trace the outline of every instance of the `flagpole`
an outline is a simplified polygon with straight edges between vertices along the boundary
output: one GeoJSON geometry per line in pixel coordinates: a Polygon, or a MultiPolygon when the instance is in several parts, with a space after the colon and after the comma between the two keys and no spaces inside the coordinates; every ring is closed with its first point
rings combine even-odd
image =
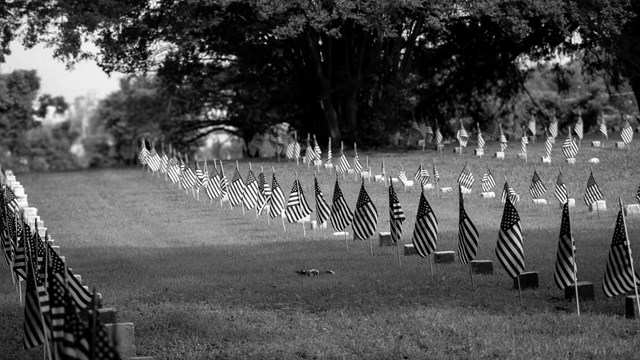
{"type": "MultiPolygon", "coordinates": [[[[577,261],[575,257],[575,248],[573,236],[572,232],[571,231],[569,235],[571,239],[571,248],[573,261],[574,279],[574,284],[576,303],[577,315],[580,315],[580,311],[579,294],[578,290],[577,267],[577,261]]],[[[569,220],[570,219],[569,212],[569,206],[567,206],[568,216],[569,220]]],[[[567,200],[568,198],[568,192],[567,194],[567,200]]]]}
{"type": "Polygon", "coordinates": [[[472,290],[474,289],[474,285],[472,273],[471,264],[468,265],[470,278],[471,282],[471,286],[472,290]]]}
{"type": "Polygon", "coordinates": [[[640,308],[640,298],[638,294],[638,288],[636,280],[636,272],[635,274],[633,259],[631,250],[630,245],[626,223],[626,219],[624,214],[622,202],[621,197],[619,197],[619,201],[620,209],[622,215],[623,223],[625,231],[625,236],[631,269],[632,276],[632,280],[634,285],[634,289],[636,301],[639,310],[640,308]]]}
{"type": "MultiPolygon", "coordinates": [[[[357,175],[357,170],[355,168],[355,163],[354,165],[354,180],[357,181],[358,173],[357,175]]],[[[356,159],[357,157],[357,147],[355,141],[354,143],[354,153],[356,159]]],[[[359,160],[358,161],[359,163],[359,160]]]]}
{"type": "Polygon", "coordinates": [[[348,239],[347,234],[346,230],[345,232],[343,228],[343,230],[344,236],[347,250],[349,250],[348,239]]]}
{"type": "Polygon", "coordinates": [[[521,289],[520,274],[517,275],[518,292],[520,303],[522,300],[521,289]]]}
{"type": "MultiPolygon", "coordinates": [[[[406,183],[404,180],[403,183],[405,193],[407,192],[406,183]]],[[[401,166],[401,171],[404,172],[404,165],[402,161],[401,166]]],[[[406,178],[406,173],[405,176],[406,178]]]]}
{"type": "Polygon", "coordinates": [[[431,254],[427,255],[429,256],[429,260],[431,276],[432,280],[434,279],[433,267],[432,256],[431,254]]]}
{"type": "Polygon", "coordinates": [[[397,255],[399,267],[401,267],[401,263],[400,250],[400,240],[399,238],[396,242],[397,255]]]}
{"type": "MultiPolygon", "coordinates": [[[[386,174],[384,174],[383,175],[384,183],[385,187],[387,187],[386,176],[386,174]]],[[[382,167],[384,170],[384,158],[382,161],[382,167]]],[[[390,181],[391,184],[391,177],[389,181],[390,181]]],[[[386,169],[385,168],[385,173],[386,173],[386,169]]]]}

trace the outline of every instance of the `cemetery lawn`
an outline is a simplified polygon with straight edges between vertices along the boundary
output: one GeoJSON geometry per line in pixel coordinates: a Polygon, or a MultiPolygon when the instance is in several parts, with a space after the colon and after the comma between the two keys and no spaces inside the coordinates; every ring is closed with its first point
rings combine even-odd
{"type": "MultiPolygon", "coordinates": [[[[213,203],[202,192],[200,202],[154,174],[133,168],[59,173],[17,174],[17,180],[24,184],[30,206],[37,207],[46,227],[75,273],[81,275],[85,284],[103,294],[105,305],[116,307],[121,322],[134,322],[138,354],[161,359],[205,359],[228,358],[276,359],[418,359],[431,358],[494,359],[637,358],[640,353],[640,321],[624,318],[624,297],[605,299],[601,286],[617,213],[619,195],[624,203],[634,203],[640,177],[640,156],[637,149],[626,151],[614,149],[612,139],[603,150],[589,147],[590,139],[584,139],[574,167],[566,164],[560,153],[561,138],[555,143],[552,166],[540,163],[544,142],[540,139],[529,146],[529,163],[514,157],[519,144],[511,142],[504,162],[491,157],[499,145],[489,142],[484,159],[473,158],[471,146],[461,155],[453,154],[451,144],[442,155],[431,150],[400,152],[360,152],[361,163],[368,154],[374,174],[380,173],[381,160],[385,159],[387,173],[395,177],[403,164],[410,180],[421,161],[432,173],[432,159],[436,160],[442,186],[452,186],[467,161],[476,179],[473,192],[465,197],[466,211],[480,232],[479,259],[493,259],[495,275],[475,275],[472,290],[468,269],[459,264],[434,264],[432,279],[428,261],[417,256],[402,256],[399,267],[395,247],[379,247],[377,234],[373,240],[374,257],[369,254],[369,243],[344,239],[308,229],[305,238],[301,224],[288,224],[284,233],[281,220],[268,222],[266,215],[256,219],[255,212],[213,203]],[[553,281],[561,211],[552,193],[559,168],[563,172],[570,197],[577,199],[571,212],[579,279],[594,282],[596,300],[581,302],[581,316],[553,281]],[[526,270],[539,272],[540,288],[522,292],[522,302],[494,253],[503,207],[499,199],[505,176],[522,199],[517,205],[522,221],[526,270]],[[600,158],[593,173],[607,201],[607,209],[598,215],[588,210],[582,199],[589,174],[588,158],[600,158]],[[533,205],[528,190],[535,165],[547,188],[547,206],[533,205]],[[496,199],[480,199],[480,180],[488,165],[497,181],[496,199]],[[319,276],[301,276],[294,272],[301,269],[319,269],[319,276]]],[[[23,313],[8,269],[0,270],[0,359],[42,359],[42,349],[22,351],[23,313]]],[[[424,191],[439,220],[438,250],[457,250],[458,195],[424,191]]],[[[271,180],[271,165],[276,168],[276,176],[287,198],[297,170],[315,219],[313,170],[284,161],[253,160],[253,171],[258,175],[262,164],[271,180]]],[[[403,225],[403,243],[410,243],[419,199],[419,189],[404,190],[398,183],[395,187],[407,218],[403,225]]],[[[379,212],[378,231],[388,231],[388,192],[382,183],[364,183],[379,212]]],[[[354,211],[360,183],[350,176],[340,184],[347,201],[354,211]]],[[[640,217],[628,217],[627,226],[632,248],[640,254],[640,217]]],[[[330,205],[335,178],[324,170],[317,175],[326,199],[330,205]]],[[[239,162],[243,178],[248,172],[248,160],[239,162]]],[[[226,161],[225,172],[231,178],[235,164],[226,161]]]]}

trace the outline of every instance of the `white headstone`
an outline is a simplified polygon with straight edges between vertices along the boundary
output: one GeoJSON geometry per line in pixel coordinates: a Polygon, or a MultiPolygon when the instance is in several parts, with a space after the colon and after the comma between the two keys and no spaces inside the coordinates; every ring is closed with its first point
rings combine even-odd
{"type": "Polygon", "coordinates": [[[444,193],[448,193],[453,191],[452,187],[442,187],[441,189],[440,187],[440,192],[444,193]]]}
{"type": "Polygon", "coordinates": [[[597,164],[599,163],[599,159],[597,158],[592,158],[588,160],[588,163],[591,164],[597,164]]]}
{"type": "Polygon", "coordinates": [[[484,154],[484,150],[482,149],[475,149],[474,154],[475,152],[475,156],[480,157],[482,157],[484,154]]]}
{"type": "Polygon", "coordinates": [[[428,183],[422,187],[425,189],[433,189],[434,187],[435,186],[431,183],[428,183]]]}
{"type": "Polygon", "coordinates": [[[545,199],[533,199],[533,203],[535,204],[542,205],[547,205],[547,200],[545,199]]]}
{"type": "Polygon", "coordinates": [[[375,181],[378,182],[382,182],[384,181],[384,177],[381,175],[375,175],[374,178],[375,181]]]}
{"type": "Polygon", "coordinates": [[[576,163],[576,159],[574,158],[567,158],[566,161],[568,164],[573,165],[576,163]]]}
{"type": "Polygon", "coordinates": [[[462,147],[454,147],[454,153],[461,153],[462,151],[462,147]]]}
{"type": "Polygon", "coordinates": [[[488,199],[489,198],[495,198],[495,192],[482,192],[481,194],[482,198],[488,199]]]}
{"type": "Polygon", "coordinates": [[[392,177],[394,178],[391,178],[392,183],[394,183],[394,184],[399,182],[398,178],[392,177]]]}
{"type": "Polygon", "coordinates": [[[592,141],[591,144],[592,147],[601,147],[601,142],[599,141],[592,141]]]}
{"type": "Polygon", "coordinates": [[[324,164],[324,168],[327,169],[333,168],[333,164],[329,163],[330,164],[324,164]]]}
{"type": "Polygon", "coordinates": [[[606,211],[606,201],[604,200],[597,200],[597,201],[589,205],[589,211],[592,212],[602,211],[606,211]]]}
{"type": "Polygon", "coordinates": [[[348,236],[349,234],[349,233],[344,231],[342,232],[334,232],[333,235],[336,236],[348,236]]]}
{"type": "Polygon", "coordinates": [[[404,185],[404,186],[409,187],[413,187],[414,185],[414,181],[412,180],[407,180],[404,185]]]}
{"type": "Polygon", "coordinates": [[[624,206],[625,215],[630,216],[630,215],[635,216],[640,216],[640,204],[630,204],[624,206]]]}
{"type": "Polygon", "coordinates": [[[625,148],[625,143],[623,142],[616,142],[615,145],[616,148],[625,148]]]}
{"type": "Polygon", "coordinates": [[[461,186],[462,195],[463,194],[471,194],[472,192],[472,190],[467,188],[463,186],[461,186]]]}
{"type": "Polygon", "coordinates": [[[495,154],[495,158],[500,159],[504,159],[505,157],[505,156],[504,152],[496,152],[495,154]]]}
{"type": "Polygon", "coordinates": [[[542,157],[541,159],[543,164],[544,163],[550,164],[551,162],[551,157],[542,157]]]}

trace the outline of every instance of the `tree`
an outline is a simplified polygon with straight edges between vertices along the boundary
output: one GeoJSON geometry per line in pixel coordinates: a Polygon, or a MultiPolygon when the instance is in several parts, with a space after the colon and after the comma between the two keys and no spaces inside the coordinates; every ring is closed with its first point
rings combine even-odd
{"type": "Polygon", "coordinates": [[[50,106],[54,107],[54,112],[61,115],[64,114],[69,107],[63,96],[58,96],[54,97],[49,94],[42,94],[38,99],[39,106],[35,113],[38,117],[43,118],[47,116],[48,107],[50,106]]]}
{"type": "Polygon", "coordinates": [[[6,147],[11,153],[19,155],[28,153],[28,146],[26,140],[26,132],[34,126],[33,112],[33,105],[40,87],[40,80],[35,70],[16,70],[7,74],[0,74],[0,133],[4,134],[0,140],[0,146],[6,147]]]}

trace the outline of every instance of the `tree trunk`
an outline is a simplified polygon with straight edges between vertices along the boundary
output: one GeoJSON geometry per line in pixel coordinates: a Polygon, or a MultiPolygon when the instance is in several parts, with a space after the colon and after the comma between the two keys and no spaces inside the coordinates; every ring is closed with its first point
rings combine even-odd
{"type": "Polygon", "coordinates": [[[634,76],[630,78],[630,82],[635,98],[637,107],[638,106],[640,106],[640,76],[634,76]]]}
{"type": "Polygon", "coordinates": [[[345,96],[344,101],[344,107],[343,118],[345,127],[349,140],[353,140],[357,139],[357,126],[358,104],[357,98],[355,93],[350,93],[345,96]]]}

